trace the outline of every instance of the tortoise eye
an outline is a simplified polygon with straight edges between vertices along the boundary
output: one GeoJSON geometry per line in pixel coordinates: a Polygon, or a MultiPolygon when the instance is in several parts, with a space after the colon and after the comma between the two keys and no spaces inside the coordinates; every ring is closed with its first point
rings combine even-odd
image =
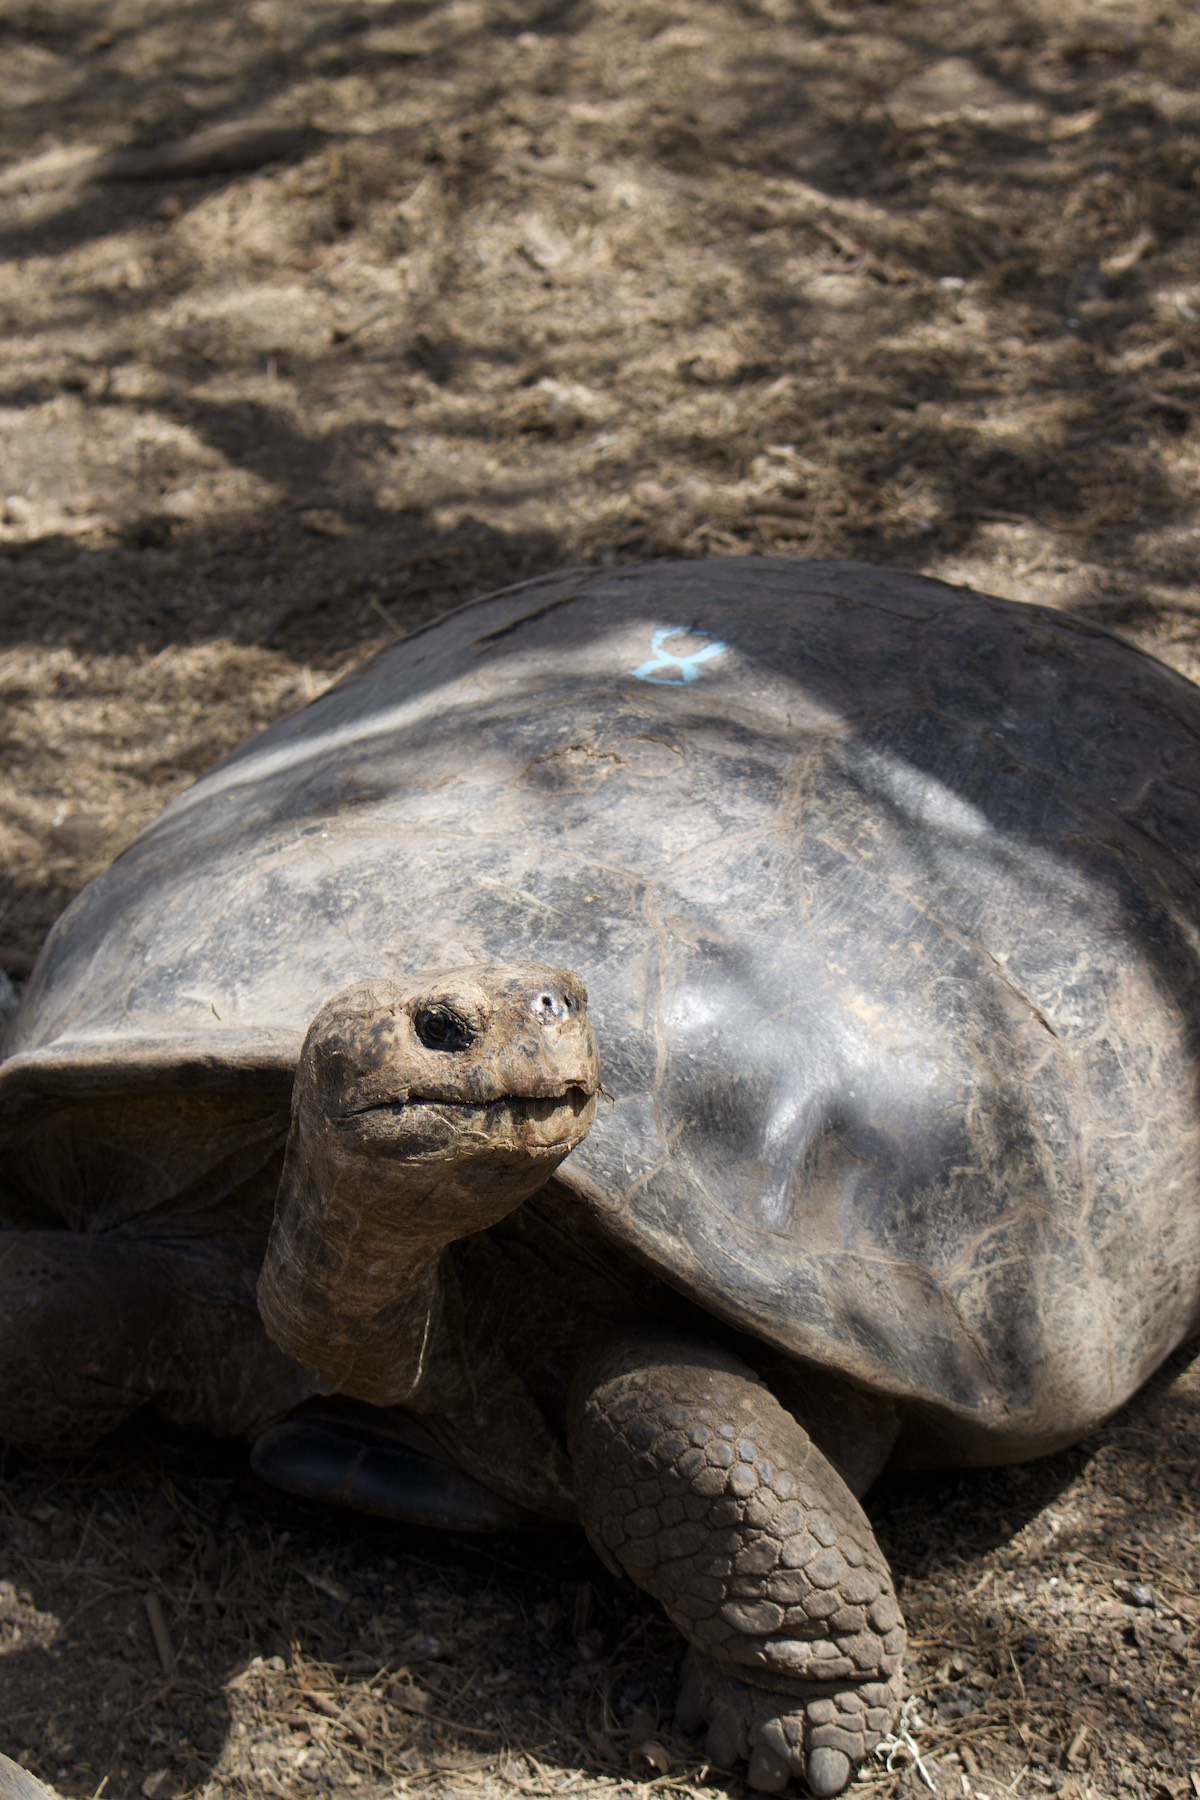
{"type": "Polygon", "coordinates": [[[474,1039],[474,1033],[466,1021],[450,1007],[435,1004],[419,1008],[414,1017],[414,1028],[422,1044],[429,1049],[450,1052],[460,1052],[468,1048],[474,1039]]]}

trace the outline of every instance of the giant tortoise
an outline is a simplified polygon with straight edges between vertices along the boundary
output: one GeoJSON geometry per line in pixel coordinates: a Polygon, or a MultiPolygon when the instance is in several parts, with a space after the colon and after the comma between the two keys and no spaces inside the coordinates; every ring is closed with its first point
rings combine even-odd
{"type": "Polygon", "coordinates": [[[896,1716],[904,1631],[884,1559],[857,1499],[884,1465],[994,1464],[1053,1452],[1111,1413],[1197,1323],[1200,1288],[1200,693],[1130,645],[1070,617],[864,566],[770,559],[569,571],[470,604],[385,652],[304,711],[254,739],[180,797],[78,898],[51,934],[8,1035],[0,1078],[0,1435],[23,1445],[79,1446],[145,1404],[174,1421],[253,1439],[258,1471],[286,1488],[408,1521],[478,1529],[577,1516],[603,1559],[657,1597],[689,1643],[680,1714],[722,1765],[745,1756],[753,1785],[835,1794],[896,1716]]]}

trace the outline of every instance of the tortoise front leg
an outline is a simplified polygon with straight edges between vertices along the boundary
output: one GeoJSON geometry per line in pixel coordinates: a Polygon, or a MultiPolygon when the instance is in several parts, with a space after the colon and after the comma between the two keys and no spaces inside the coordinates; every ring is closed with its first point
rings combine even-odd
{"type": "Polygon", "coordinates": [[[693,1647],[681,1696],[680,1721],[688,1730],[709,1723],[708,1752],[720,1766],[747,1756],[751,1785],[777,1792],[796,1774],[818,1795],[835,1795],[894,1721],[901,1696],[900,1673],[905,1635],[888,1568],[861,1507],[808,1435],[749,1368],[723,1351],[682,1339],[646,1336],[613,1344],[577,1376],[571,1403],[569,1439],[585,1529],[603,1559],[655,1596],[693,1647]]]}

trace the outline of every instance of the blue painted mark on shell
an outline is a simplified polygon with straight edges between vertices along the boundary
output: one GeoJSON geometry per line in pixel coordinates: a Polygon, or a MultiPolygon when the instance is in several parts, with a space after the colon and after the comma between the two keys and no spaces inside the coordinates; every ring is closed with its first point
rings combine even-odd
{"type": "Polygon", "coordinates": [[[690,627],[662,627],[653,632],[651,644],[652,657],[630,672],[636,679],[660,685],[681,685],[695,681],[701,673],[699,665],[712,661],[724,654],[727,647],[723,640],[711,639],[698,650],[680,656],[664,649],[666,641],[675,637],[702,637],[706,635],[690,627]]]}

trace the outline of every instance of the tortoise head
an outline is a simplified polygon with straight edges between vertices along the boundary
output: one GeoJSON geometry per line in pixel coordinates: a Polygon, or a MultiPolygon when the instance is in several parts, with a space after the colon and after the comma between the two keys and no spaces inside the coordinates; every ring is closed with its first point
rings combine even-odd
{"type": "Polygon", "coordinates": [[[537,1163],[557,1162],[581,1141],[594,1118],[600,1064],[581,982],[568,971],[533,964],[459,969],[422,978],[414,989],[367,983],[337,996],[319,1011],[307,1035],[297,1073],[294,1110],[316,1109],[325,1132],[337,1136],[351,1154],[452,1161],[485,1149],[519,1152],[537,1163]]]}
{"type": "Polygon", "coordinates": [[[259,1308],[272,1338],[330,1387],[384,1404],[408,1392],[406,1336],[414,1320],[425,1340],[435,1261],[447,1243],[498,1222],[538,1189],[586,1134],[595,1115],[600,1063],[582,985],[572,973],[536,964],[465,968],[423,976],[411,984],[363,983],[333,998],[317,1013],[305,1040],[295,1078],[291,1132],[259,1289],[259,1308]]]}

